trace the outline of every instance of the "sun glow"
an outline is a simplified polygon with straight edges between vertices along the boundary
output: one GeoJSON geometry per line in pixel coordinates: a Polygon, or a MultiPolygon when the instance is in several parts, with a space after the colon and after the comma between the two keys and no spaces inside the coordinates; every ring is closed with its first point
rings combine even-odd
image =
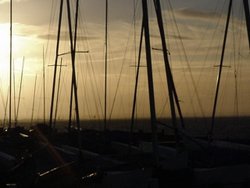
{"type": "MultiPolygon", "coordinates": [[[[0,73],[2,82],[4,83],[3,86],[6,87],[5,85],[7,85],[9,77],[10,67],[10,25],[8,24],[0,24],[0,73]]],[[[22,59],[24,51],[27,49],[26,39],[24,36],[18,35],[15,34],[15,31],[18,31],[18,27],[15,27],[15,30],[13,31],[12,42],[12,63],[16,63],[13,67],[13,71],[18,72],[22,71],[21,70],[21,63],[20,59],[22,59]]]]}

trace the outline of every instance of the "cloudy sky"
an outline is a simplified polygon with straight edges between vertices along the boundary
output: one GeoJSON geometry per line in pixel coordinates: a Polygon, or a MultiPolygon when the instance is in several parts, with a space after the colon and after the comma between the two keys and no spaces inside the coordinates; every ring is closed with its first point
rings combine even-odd
{"type": "MultiPolygon", "coordinates": [[[[184,116],[189,117],[211,116],[219,64],[229,0],[162,0],[162,8],[170,60],[176,86],[184,116]]],[[[32,102],[35,96],[34,118],[41,118],[43,114],[43,97],[42,93],[43,73],[43,55],[45,60],[46,86],[46,116],[49,117],[49,108],[51,96],[51,86],[54,65],[59,8],[59,0],[13,0],[13,55],[15,79],[15,96],[11,96],[17,104],[21,74],[23,58],[25,56],[24,67],[24,76],[21,94],[19,119],[30,119],[33,107],[32,102]],[[35,95],[33,95],[36,75],[37,79],[35,95]]],[[[108,118],[127,118],[131,116],[135,79],[136,63],[137,59],[142,15],[141,6],[141,1],[135,0],[109,0],[108,45],[108,118]]],[[[80,111],[81,118],[103,119],[104,89],[104,57],[105,45],[104,36],[105,0],[80,0],[80,10],[77,51],[88,51],[88,53],[78,53],[76,62],[80,111]]],[[[250,68],[248,63],[249,55],[242,1],[236,1],[233,5],[232,15],[229,28],[222,79],[216,116],[249,115],[250,98],[249,75],[250,68]]],[[[1,16],[0,21],[0,61],[1,81],[0,119],[5,118],[5,112],[8,95],[9,81],[9,0],[1,0],[0,5],[1,16]]],[[[157,117],[168,117],[170,113],[164,67],[161,50],[152,50],[157,117]]],[[[65,120],[68,116],[69,95],[71,76],[71,67],[69,55],[60,56],[59,61],[64,65],[61,69],[61,80],[59,89],[58,108],[57,118],[65,120]]],[[[149,117],[146,68],[142,66],[140,70],[139,87],[138,85],[137,117],[149,117]]],[[[161,44],[152,1],[148,1],[149,5],[150,27],[151,44],[153,48],[161,48],[161,44]]],[[[60,53],[65,53],[69,51],[69,41],[66,9],[64,6],[60,48],[60,53]]],[[[143,47],[141,65],[145,65],[145,55],[143,47]]],[[[71,0],[73,20],[75,0],[71,0]]]]}

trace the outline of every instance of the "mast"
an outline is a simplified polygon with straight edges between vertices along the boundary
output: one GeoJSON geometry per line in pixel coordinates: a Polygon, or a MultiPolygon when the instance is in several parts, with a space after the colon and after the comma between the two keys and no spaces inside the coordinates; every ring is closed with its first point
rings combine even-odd
{"type": "Polygon", "coordinates": [[[4,115],[3,126],[5,129],[5,124],[7,120],[6,121],[7,117],[7,113],[9,100],[9,94],[8,92],[6,102],[4,106],[4,115]]]}
{"type": "Polygon", "coordinates": [[[55,127],[56,123],[57,116],[58,106],[59,97],[60,91],[61,75],[62,63],[62,57],[60,63],[59,67],[60,65],[59,71],[59,75],[57,89],[56,106],[55,104],[55,115],[54,120],[53,127],[55,127]]]}
{"type": "MultiPolygon", "coordinates": [[[[16,121],[16,80],[15,76],[16,78],[15,73],[15,64],[14,59],[12,63],[13,71],[12,69],[13,77],[13,98],[14,102],[13,100],[14,105],[13,103],[14,107],[13,111],[14,113],[14,118],[16,121]]],[[[16,126],[16,122],[14,125],[16,126]]]]}
{"type": "Polygon", "coordinates": [[[44,47],[43,50],[43,123],[45,126],[46,122],[46,116],[45,118],[46,110],[46,92],[45,77],[46,79],[45,74],[45,58],[44,47]]]}
{"type": "Polygon", "coordinates": [[[141,59],[141,54],[143,38],[143,27],[144,29],[143,20],[142,22],[140,38],[139,51],[137,66],[136,74],[136,78],[134,90],[133,104],[132,109],[131,121],[130,128],[130,144],[129,151],[130,153],[132,142],[133,134],[135,118],[135,114],[137,98],[137,94],[139,78],[140,69],[141,59]]]}
{"type": "Polygon", "coordinates": [[[69,111],[70,109],[69,114],[69,119],[68,128],[68,132],[72,131],[71,130],[72,118],[72,113],[73,99],[73,76],[71,82],[70,98],[70,106],[69,111]]]}
{"type": "Polygon", "coordinates": [[[219,68],[219,70],[217,80],[216,91],[214,101],[212,116],[212,122],[210,131],[208,135],[208,138],[211,142],[213,138],[212,138],[214,126],[215,121],[215,117],[217,104],[219,90],[221,77],[223,65],[224,60],[225,46],[226,46],[228,30],[230,18],[232,5],[232,0],[230,0],[228,9],[228,13],[226,22],[226,26],[224,34],[224,38],[222,50],[220,63],[219,68]]]}
{"type": "Polygon", "coordinates": [[[23,77],[24,64],[25,58],[23,57],[22,67],[21,78],[19,88],[18,100],[16,112],[15,121],[15,126],[17,126],[17,122],[19,111],[20,102],[21,96],[22,87],[23,77]]]}
{"type": "MultiPolygon", "coordinates": [[[[168,52],[166,44],[165,34],[164,29],[162,16],[161,9],[161,5],[159,0],[154,0],[155,10],[157,17],[158,25],[160,33],[162,43],[163,53],[165,68],[166,75],[168,86],[169,99],[170,103],[171,115],[172,122],[174,129],[177,143],[179,142],[179,138],[178,133],[176,116],[175,105],[174,101],[176,101],[176,103],[178,107],[181,119],[182,119],[181,111],[179,105],[178,101],[178,97],[175,88],[173,78],[170,66],[167,52],[168,52]]],[[[183,119],[181,122],[183,123],[183,119]]]]}
{"type": "Polygon", "coordinates": [[[34,110],[35,100],[36,88],[37,78],[37,74],[36,74],[34,87],[33,96],[32,110],[31,119],[31,127],[33,123],[34,110]]]}
{"type": "Polygon", "coordinates": [[[57,40],[56,51],[55,62],[54,73],[53,80],[52,91],[52,95],[50,109],[50,114],[49,127],[52,128],[53,111],[54,107],[55,88],[56,82],[57,67],[59,51],[60,38],[61,30],[62,17],[63,7],[63,1],[65,0],[61,0],[60,6],[59,17],[58,27],[57,40]]]}
{"type": "MultiPolygon", "coordinates": [[[[80,120],[78,102],[78,97],[77,88],[76,77],[75,64],[75,60],[76,50],[75,50],[77,38],[77,30],[75,32],[74,40],[73,37],[72,30],[71,17],[70,2],[71,1],[67,0],[68,20],[69,29],[70,45],[71,52],[72,70],[72,81],[74,94],[76,115],[77,126],[78,132],[79,144],[79,148],[81,148],[80,133],[80,120]]],[[[79,1],[80,0],[77,0],[76,7],[76,17],[75,24],[76,24],[75,28],[77,29],[78,15],[79,1]]]]}
{"type": "MultiPolygon", "coordinates": [[[[75,23],[74,27],[75,26],[73,43],[74,57],[76,53],[76,44],[77,38],[78,22],[79,6],[79,0],[77,0],[76,5],[75,19],[75,23]]],[[[74,74],[72,74],[71,84],[71,88],[70,103],[69,121],[68,127],[68,131],[70,131],[70,129],[72,121],[72,110],[74,89],[74,74]]],[[[71,49],[71,53],[73,52],[71,49]]],[[[70,16],[69,19],[71,20],[70,16]]],[[[69,24],[71,25],[70,21],[69,24]]],[[[68,10],[70,10],[69,8],[68,10]]]]}
{"type": "Polygon", "coordinates": [[[8,128],[11,128],[11,116],[12,108],[11,110],[12,104],[11,105],[12,91],[12,33],[13,35],[12,31],[13,33],[12,24],[12,0],[10,0],[10,63],[9,61],[10,65],[10,78],[9,82],[10,80],[9,86],[10,84],[9,97],[9,124],[8,128]]]}
{"type": "Polygon", "coordinates": [[[108,56],[108,39],[107,41],[108,35],[108,0],[106,0],[105,9],[105,71],[104,75],[105,77],[104,94],[104,132],[107,128],[107,68],[108,58],[107,60],[108,56]]]}
{"type": "Polygon", "coordinates": [[[156,164],[158,164],[158,154],[157,139],[157,135],[156,116],[155,106],[154,87],[153,83],[152,64],[151,52],[150,37],[148,19],[148,11],[147,0],[142,0],[143,14],[143,23],[145,43],[146,57],[147,67],[148,83],[149,99],[150,107],[150,111],[152,135],[152,143],[153,151],[155,159],[156,164]]]}

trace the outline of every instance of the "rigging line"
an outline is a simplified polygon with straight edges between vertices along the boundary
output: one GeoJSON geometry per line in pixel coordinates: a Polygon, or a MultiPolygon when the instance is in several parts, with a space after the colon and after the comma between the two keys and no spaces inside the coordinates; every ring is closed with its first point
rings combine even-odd
{"type": "Polygon", "coordinates": [[[5,129],[5,124],[7,120],[6,121],[7,117],[7,110],[9,99],[9,91],[7,94],[6,104],[4,105],[5,109],[4,107],[4,113],[3,126],[5,129]]]}
{"type": "MultiPolygon", "coordinates": [[[[104,114],[102,102],[100,94],[102,93],[100,92],[99,91],[97,81],[95,69],[93,65],[93,62],[91,54],[88,55],[88,56],[90,60],[88,61],[90,65],[90,70],[92,71],[93,77],[93,81],[91,78],[91,81],[95,84],[92,84],[93,90],[94,92],[94,88],[95,88],[97,92],[95,92],[97,96],[98,100],[99,108],[98,108],[98,104],[96,108],[102,110],[101,111],[100,114],[104,114]],[[94,86],[96,87],[93,87],[94,86]]],[[[85,21],[83,16],[81,16],[81,10],[79,13],[80,17],[79,19],[81,24],[84,26],[86,22],[87,21],[85,21]]],[[[81,33],[87,33],[87,37],[88,36],[88,32],[89,34],[87,27],[82,28],[83,32],[81,33]]],[[[86,46],[89,47],[90,45],[88,39],[86,41],[86,46]]]]}
{"type": "MultiPolygon", "coordinates": [[[[52,0],[51,5],[52,3],[51,8],[50,18],[48,30],[47,34],[48,33],[50,33],[52,27],[53,27],[52,25],[53,21],[51,20],[54,20],[55,16],[55,11],[56,13],[55,8],[56,4],[55,6],[55,0],[52,0]]],[[[51,37],[51,35],[49,34],[47,36],[47,42],[46,44],[45,55],[43,56],[47,57],[48,55],[49,45],[51,37]]],[[[50,58],[48,61],[50,62],[50,58]]]]}
{"type": "MultiPolygon", "coordinates": [[[[85,87],[81,87],[81,92],[82,90],[83,95],[85,95],[85,97],[83,96],[84,99],[83,104],[85,104],[85,100],[86,100],[88,113],[89,113],[89,117],[91,117],[91,111],[89,107],[88,108],[89,104],[88,102],[93,101],[94,99],[94,105],[96,109],[97,114],[99,114],[98,109],[98,100],[96,100],[96,94],[94,84],[94,82],[92,78],[93,76],[89,70],[91,70],[91,67],[88,62],[88,58],[85,57],[85,61],[86,63],[82,65],[86,65],[86,67],[81,66],[80,71],[82,82],[84,86],[85,87]],[[92,98],[89,101],[86,97],[93,97],[93,100],[92,99],[92,98]],[[87,94],[90,94],[91,92],[91,95],[90,96],[87,94]],[[82,89],[85,88],[85,90],[82,89]],[[84,71],[85,69],[85,73],[84,71]],[[90,86],[90,90],[89,88],[90,86]]],[[[102,115],[102,122],[103,120],[103,113],[102,115]]],[[[99,115],[98,116],[99,118],[99,115]]]]}
{"type": "MultiPolygon", "coordinates": [[[[37,100],[38,104],[37,105],[37,120],[36,118],[37,122],[39,120],[40,110],[42,109],[41,106],[41,102],[43,102],[39,99],[42,99],[42,84],[38,83],[37,86],[38,84],[37,93],[39,94],[38,97],[39,100],[37,100]]],[[[38,82],[40,82],[40,81],[38,78],[38,82]]],[[[39,78],[39,74],[38,77],[39,78]]]]}
{"type": "Polygon", "coordinates": [[[224,55],[225,49],[227,38],[229,24],[231,13],[232,1],[234,0],[230,0],[228,10],[227,20],[226,25],[224,37],[222,52],[221,56],[220,65],[217,81],[216,91],[214,101],[212,116],[212,122],[210,131],[208,136],[210,141],[211,141],[214,139],[212,138],[214,126],[215,120],[215,115],[216,111],[217,103],[218,96],[220,83],[222,70],[224,59],[224,55]]]}
{"type": "Polygon", "coordinates": [[[111,105],[111,108],[109,116],[109,120],[111,119],[114,109],[115,103],[118,93],[118,91],[120,84],[122,76],[123,68],[124,70],[125,60],[125,55],[126,55],[128,50],[128,46],[132,30],[133,26],[131,26],[129,31],[128,34],[126,46],[124,54],[122,63],[121,68],[119,74],[119,76],[116,86],[114,98],[111,105]]]}
{"type": "MultiPolygon", "coordinates": [[[[95,74],[95,72],[93,70],[93,65],[91,61],[91,63],[87,63],[87,68],[88,66],[87,70],[92,70],[92,74],[89,76],[91,77],[90,79],[91,85],[90,83],[91,87],[92,91],[93,89],[93,93],[94,99],[97,95],[98,100],[97,98],[97,102],[95,99],[95,106],[97,111],[98,111],[98,103],[101,108],[102,106],[100,102],[100,95],[97,94],[99,94],[98,90],[97,85],[95,74]],[[95,88],[96,90],[98,92],[95,92],[95,88]],[[95,85],[96,87],[93,86],[95,85]]],[[[101,109],[101,114],[103,114],[102,108],[101,109]]],[[[102,116],[101,120],[102,118],[103,120],[103,115],[102,116]]],[[[86,73],[86,77],[87,79],[87,75],[86,73]]]]}
{"type": "MultiPolygon", "coordinates": [[[[236,29],[234,20],[234,16],[232,16],[232,22],[233,38],[233,56],[234,72],[234,82],[235,88],[234,107],[234,113],[236,113],[237,118],[239,115],[238,102],[238,98],[237,77],[236,56],[236,42],[235,29],[236,29]]],[[[232,11],[232,15],[234,15],[234,10],[233,12],[234,8],[232,11]]]]}
{"type": "MultiPolygon", "coordinates": [[[[195,82],[192,71],[190,65],[187,55],[184,45],[183,41],[181,37],[180,31],[177,23],[176,18],[174,14],[173,8],[170,0],[169,3],[169,4],[171,11],[174,22],[178,35],[180,39],[180,41],[183,51],[185,60],[187,63],[188,70],[190,74],[192,83],[193,83],[194,91],[197,98],[197,101],[203,117],[205,117],[205,113],[203,108],[202,105],[198,90],[196,85],[195,82]]],[[[194,99],[191,99],[191,104],[193,100],[194,99]]]]}
{"type": "MultiPolygon", "coordinates": [[[[218,30],[217,32],[221,33],[220,25],[223,25],[220,23],[224,21],[223,17],[224,18],[223,10],[226,6],[226,10],[228,7],[228,0],[224,0],[224,1],[221,11],[220,17],[217,23],[216,28],[218,30]]],[[[219,56],[220,52],[220,47],[219,49],[220,43],[222,41],[223,44],[223,38],[219,38],[222,40],[220,41],[221,40],[215,40],[213,41],[218,42],[214,44],[218,46],[216,49],[216,51],[214,57],[218,58],[217,57],[219,56]]],[[[208,128],[207,130],[207,134],[208,132],[208,135],[211,130],[211,121],[210,123],[210,127],[206,127],[208,128]]],[[[209,86],[207,86],[207,89],[211,89],[209,88],[213,87],[212,83],[211,81],[209,86]]],[[[216,29],[213,36],[214,39],[216,34],[216,29]]],[[[209,140],[210,139],[209,137],[211,136],[208,136],[209,140]]],[[[212,46],[212,42],[211,40],[211,44],[212,46]]],[[[209,55],[207,52],[207,56],[209,55]]],[[[219,66],[220,68],[220,65],[219,66]]]]}
{"type": "MultiPolygon", "coordinates": [[[[214,28],[216,28],[213,33],[211,39],[214,39],[216,35],[216,32],[219,27],[220,22],[222,18],[222,10],[215,9],[215,12],[220,12],[220,16],[214,28]]],[[[210,40],[210,43],[209,41],[208,47],[209,47],[204,59],[205,63],[204,67],[206,67],[206,62],[208,61],[209,53],[211,50],[210,46],[211,48],[213,41],[214,40],[210,40]]],[[[204,71],[205,71],[203,67],[202,71],[200,71],[199,77],[197,85],[199,85],[200,79],[201,81],[201,76],[202,76],[204,71]]],[[[207,27],[206,30],[207,31],[204,35],[203,33],[204,38],[208,36],[208,33],[209,31],[207,27]]],[[[219,1],[217,1],[216,8],[219,7],[218,4],[219,1]]],[[[224,2],[223,8],[225,6],[226,2],[226,0],[224,2]]],[[[218,51],[217,49],[217,54],[214,56],[217,57],[218,51]]],[[[197,49],[194,51],[198,51],[198,47],[197,49]]],[[[203,40],[203,38],[201,41],[202,44],[203,40]]],[[[208,89],[212,87],[207,87],[208,89]]],[[[200,46],[199,44],[198,46],[200,46]]]]}
{"type": "MultiPolygon", "coordinates": [[[[184,46],[183,40],[181,37],[180,31],[176,20],[175,17],[173,9],[170,3],[171,2],[167,3],[170,4],[169,7],[171,13],[169,13],[170,17],[172,16],[173,23],[171,22],[173,24],[172,27],[173,28],[177,28],[177,36],[180,38],[174,40],[176,45],[176,48],[184,54],[185,55],[181,54],[179,56],[181,65],[183,66],[183,61],[187,63],[190,67],[189,62],[190,62],[187,57],[186,50],[184,46]],[[179,42],[179,40],[181,44],[181,48],[179,42]],[[182,57],[184,56],[184,60],[182,57]]],[[[190,86],[190,84],[185,84],[186,88],[189,91],[185,92],[186,94],[187,92],[190,97],[190,99],[191,107],[193,112],[193,116],[196,117],[196,112],[194,104],[194,97],[192,96],[196,95],[195,90],[196,89],[191,89],[190,86]],[[194,92],[192,91],[194,90],[194,92]]],[[[186,82],[188,83],[187,73],[183,67],[181,67],[183,71],[183,75],[186,82]]],[[[192,86],[197,89],[196,85],[192,79],[191,80],[191,81],[193,84],[192,86]]],[[[191,79],[193,77],[192,74],[191,67],[190,69],[188,69],[190,75],[191,73],[191,79]]],[[[175,86],[176,84],[177,86],[178,81],[176,78],[175,86]]],[[[201,112],[204,117],[203,109],[201,109],[201,112]]],[[[171,56],[170,56],[169,57],[170,61],[170,66],[171,64],[171,56]]],[[[180,81],[178,82],[182,82],[182,77],[180,77],[180,81]]],[[[169,49],[171,49],[170,44],[169,45],[169,49]]],[[[197,99],[199,101],[199,98],[198,96],[197,99]]],[[[167,100],[165,103],[166,106],[167,102],[167,100]]],[[[169,53],[168,51],[169,55],[170,55],[170,51],[169,53]]],[[[198,101],[198,106],[199,104],[199,102],[198,101]]],[[[198,95],[198,92],[197,93],[198,95]]]]}
{"type": "MultiPolygon", "coordinates": [[[[98,107],[98,103],[100,105],[100,102],[98,96],[99,98],[98,92],[97,94],[98,90],[97,91],[97,93],[95,90],[97,86],[95,87],[94,88],[95,81],[94,83],[95,76],[94,74],[93,76],[93,72],[87,71],[90,72],[90,85],[93,95],[92,95],[95,100],[94,101],[97,114],[97,116],[98,116],[100,120],[102,119],[102,123],[103,122],[103,118],[102,107],[101,109],[101,113],[100,113],[102,117],[101,119],[100,119],[99,112],[99,107],[100,107],[103,105],[99,106],[98,107]],[[92,79],[93,77],[94,79],[92,79]]],[[[87,63],[87,68],[88,66],[87,70],[89,70],[90,69],[91,71],[91,65],[88,64],[90,63],[87,63]]],[[[86,61],[88,62],[88,60],[86,61]]]]}
{"type": "Polygon", "coordinates": [[[61,0],[60,6],[59,17],[58,27],[57,38],[56,52],[55,61],[54,74],[53,79],[52,94],[51,101],[50,112],[50,116],[49,127],[52,128],[52,123],[54,107],[55,88],[56,82],[57,66],[59,50],[60,39],[61,33],[62,14],[63,10],[63,4],[64,0],[61,0]]]}
{"type": "MultiPolygon", "coordinates": [[[[135,74],[137,74],[137,69],[140,69],[138,68],[140,67],[136,68],[137,54],[137,48],[136,44],[137,42],[137,38],[136,33],[137,35],[136,30],[136,11],[138,3],[138,0],[137,1],[135,0],[133,2],[133,21],[134,25],[133,23],[134,31],[134,35],[133,33],[134,39],[133,38],[134,42],[134,54],[135,70],[135,74]]],[[[133,119],[133,124],[132,126],[132,122],[131,125],[132,127],[134,125],[134,121],[133,119]]],[[[137,115],[136,114],[136,113],[137,112],[133,112],[135,113],[133,116],[137,115]]],[[[135,105],[135,111],[136,111],[136,103],[135,105]]]]}
{"type": "MultiPolygon", "coordinates": [[[[134,53],[135,51],[134,56],[134,60],[136,66],[137,53],[136,44],[137,40],[136,35],[136,14],[135,16],[136,12],[136,4],[135,0],[133,2],[133,20],[134,34],[134,53]]],[[[135,67],[135,71],[136,73],[136,69],[135,67]]]]}
{"type": "MultiPolygon", "coordinates": [[[[168,98],[166,98],[165,101],[162,106],[162,109],[159,109],[159,113],[161,117],[163,113],[164,113],[165,109],[168,104],[171,105],[167,102],[169,102],[168,98]]],[[[170,42],[168,45],[167,52],[169,58],[170,68],[172,68],[171,61],[172,63],[171,58],[170,51],[168,49],[170,49],[170,42]]],[[[152,50],[157,51],[163,51],[162,49],[156,48],[152,48],[152,50]]],[[[163,79],[164,80],[161,75],[161,74],[159,74],[160,76],[161,83],[164,83],[163,79]]],[[[160,67],[158,67],[158,72],[160,73],[160,67]]],[[[166,20],[165,19],[164,23],[168,22],[166,20]]],[[[178,47],[178,43],[176,43],[177,45],[178,47]]],[[[169,12],[168,10],[167,13],[169,12]]],[[[164,16],[163,18],[165,18],[164,16]]],[[[176,81],[175,83],[177,83],[176,81]]],[[[169,27],[170,29],[170,26],[169,27]]]]}
{"type": "MultiPolygon", "coordinates": [[[[84,107],[84,110],[82,111],[86,112],[87,110],[87,114],[90,118],[90,112],[89,103],[86,101],[90,101],[92,100],[88,100],[87,90],[88,91],[89,91],[88,86],[88,80],[87,82],[88,73],[87,75],[88,69],[87,71],[85,67],[83,67],[79,68],[81,69],[76,69],[78,70],[77,73],[77,82],[81,83],[80,82],[80,78],[82,80],[82,84],[81,86],[83,87],[79,87],[79,91],[81,91],[78,93],[82,93],[82,99],[84,99],[80,102],[82,102],[82,106],[84,107]],[[87,72],[82,72],[85,71],[87,72]]],[[[79,60],[80,63],[77,65],[80,66],[81,64],[81,60],[80,62],[79,60]]],[[[78,57],[79,59],[83,60],[82,58],[78,57]]],[[[83,61],[86,62],[86,61],[87,60],[83,61]]]]}
{"type": "MultiPolygon", "coordinates": [[[[243,12],[243,7],[240,7],[242,8],[238,11],[242,13],[241,15],[241,19],[239,19],[243,21],[239,22],[242,24],[239,26],[240,30],[241,31],[236,33],[240,36],[237,37],[239,38],[238,41],[239,41],[238,43],[237,50],[238,48],[237,62],[238,62],[236,66],[235,64],[236,74],[236,87],[237,95],[236,93],[237,97],[237,103],[239,103],[239,99],[238,97],[240,92],[239,92],[241,88],[241,83],[237,81],[241,80],[242,72],[241,73],[242,67],[243,66],[240,66],[242,62],[241,54],[239,53],[243,50],[241,50],[242,46],[241,44],[245,41],[243,37],[242,29],[244,24],[245,24],[243,20],[244,15],[243,14],[244,10],[243,12]]],[[[239,117],[240,114],[239,113],[239,108],[237,113],[239,117]]]]}
{"type": "Polygon", "coordinates": [[[92,81],[96,78],[91,74],[91,71],[87,71],[92,69],[91,68],[91,64],[90,66],[88,62],[89,62],[88,58],[85,57],[85,61],[86,63],[87,69],[86,68],[82,69],[80,69],[81,77],[83,81],[83,82],[86,86],[83,87],[87,89],[84,92],[84,93],[86,97],[83,97],[86,99],[83,102],[84,105],[86,102],[86,106],[89,118],[90,119],[92,118],[92,114],[90,106],[88,102],[94,100],[94,105],[96,109],[97,114],[96,115],[98,118],[99,119],[101,120],[99,116],[98,107],[98,100],[96,100],[96,93],[98,92],[95,92],[94,81],[92,81]],[[88,100],[88,97],[93,97],[93,100],[91,99],[88,100]],[[90,84],[88,84],[87,80],[90,80],[90,84]],[[90,87],[92,91],[92,92],[87,88],[90,87]],[[83,70],[86,70],[86,73],[83,73],[83,70]],[[89,92],[92,94],[91,96],[87,95],[90,93],[89,92]],[[94,79],[91,78],[93,77],[94,79]],[[89,73],[89,77],[88,75],[89,73]],[[86,85],[85,83],[86,81],[86,85]]]}
{"type": "Polygon", "coordinates": [[[16,112],[15,122],[15,126],[17,126],[17,122],[19,113],[20,102],[21,96],[22,87],[23,77],[24,67],[25,57],[23,57],[22,66],[21,78],[19,88],[18,100],[16,112]]]}
{"type": "Polygon", "coordinates": [[[139,49],[139,53],[137,63],[137,68],[135,84],[134,93],[133,103],[132,110],[131,120],[130,133],[130,146],[132,143],[132,136],[134,128],[135,117],[135,113],[137,100],[137,95],[138,85],[140,69],[141,59],[142,44],[143,38],[143,34],[144,22],[143,20],[145,19],[142,19],[141,30],[140,38],[139,49]]]}
{"type": "MultiPolygon", "coordinates": [[[[83,94],[83,99],[85,100],[82,100],[83,105],[83,107],[84,105],[87,110],[87,113],[90,120],[91,118],[91,111],[89,106],[90,106],[88,102],[92,100],[87,98],[89,97],[88,95],[88,91],[91,91],[88,88],[88,82],[87,80],[88,76],[87,71],[88,73],[88,69],[87,67],[86,72],[84,75],[83,70],[85,69],[80,69],[81,78],[82,78],[83,87],[80,88],[83,94]]],[[[92,94],[91,96],[93,96],[92,94]]]]}

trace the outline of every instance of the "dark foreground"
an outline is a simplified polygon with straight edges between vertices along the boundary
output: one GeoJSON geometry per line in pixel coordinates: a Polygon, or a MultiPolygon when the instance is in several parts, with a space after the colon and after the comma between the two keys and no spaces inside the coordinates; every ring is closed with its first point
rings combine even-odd
{"type": "MultiPolygon", "coordinates": [[[[151,132],[142,126],[146,124],[146,120],[138,123],[142,123],[140,128],[136,128],[132,135],[129,131],[122,128],[126,121],[120,122],[120,125],[118,120],[109,125],[116,128],[119,127],[119,131],[114,129],[105,131],[101,130],[101,126],[96,122],[89,123],[85,122],[85,127],[80,131],[72,128],[70,132],[62,131],[66,125],[61,122],[61,128],[51,129],[47,126],[42,124],[31,128],[18,127],[6,130],[1,130],[0,143],[0,187],[138,187],[152,187],[156,188],[161,187],[250,187],[250,150],[249,141],[246,136],[248,132],[247,129],[241,135],[237,134],[234,139],[231,134],[221,134],[230,132],[228,128],[226,132],[216,128],[217,136],[213,140],[209,140],[204,136],[205,132],[193,122],[192,131],[189,126],[184,130],[180,130],[178,137],[174,136],[168,129],[164,128],[160,129],[157,135],[157,144],[153,145],[151,132]]],[[[247,122],[248,117],[239,121],[247,122]]],[[[216,120],[222,125],[222,120],[216,120]]],[[[236,129],[234,129],[234,133],[238,133],[236,129]]],[[[247,126],[242,123],[242,127],[247,126]]],[[[190,119],[189,122],[194,121],[190,119]]]]}

